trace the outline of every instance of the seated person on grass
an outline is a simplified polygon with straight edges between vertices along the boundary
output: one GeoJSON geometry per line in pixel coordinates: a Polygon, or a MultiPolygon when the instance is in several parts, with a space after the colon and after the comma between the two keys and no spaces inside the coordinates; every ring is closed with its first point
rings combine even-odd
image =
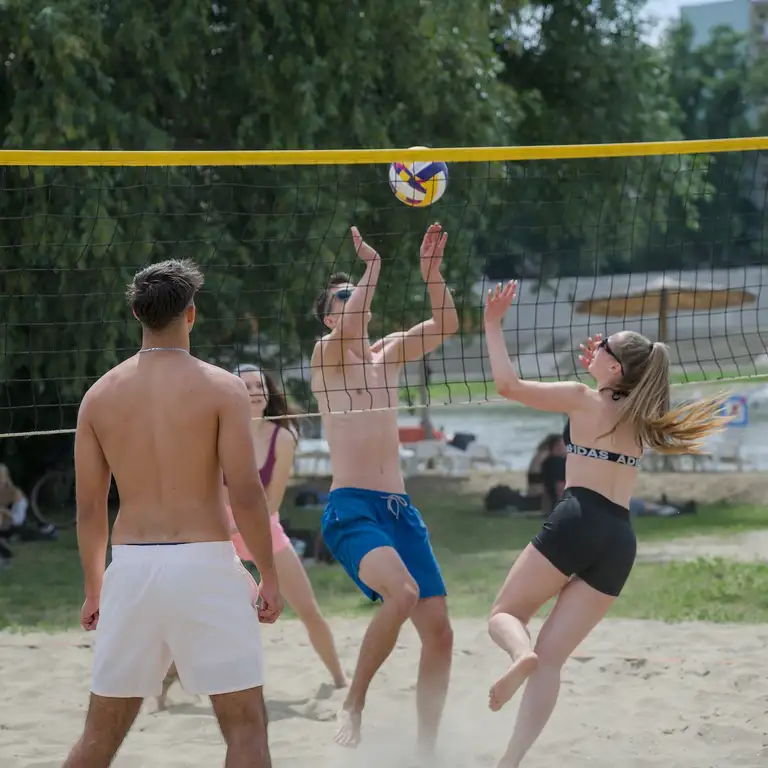
{"type": "Polygon", "coordinates": [[[541,464],[541,474],[543,490],[541,498],[541,510],[544,515],[548,515],[561,497],[565,487],[565,472],[567,449],[562,435],[556,435],[550,444],[548,455],[541,464]]]}
{"type": "Polygon", "coordinates": [[[20,531],[25,524],[28,507],[28,500],[22,491],[14,485],[11,475],[6,465],[0,463],[0,535],[4,538],[9,538],[20,531]]]}

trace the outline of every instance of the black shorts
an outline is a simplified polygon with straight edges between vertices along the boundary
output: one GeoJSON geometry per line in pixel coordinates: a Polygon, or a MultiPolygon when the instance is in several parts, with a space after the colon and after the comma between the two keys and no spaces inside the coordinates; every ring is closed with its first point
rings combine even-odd
{"type": "Polygon", "coordinates": [[[630,574],[636,555],[636,538],[630,522],[629,510],[588,488],[574,487],[567,489],[532,542],[533,546],[553,565],[567,576],[576,576],[601,593],[615,597],[619,595],[630,574]]]}

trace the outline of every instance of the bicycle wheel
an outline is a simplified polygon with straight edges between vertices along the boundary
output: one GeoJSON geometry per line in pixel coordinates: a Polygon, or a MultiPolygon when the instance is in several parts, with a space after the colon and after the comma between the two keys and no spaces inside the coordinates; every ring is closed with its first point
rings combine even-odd
{"type": "Polygon", "coordinates": [[[59,529],[65,529],[74,526],[76,522],[75,487],[74,470],[50,470],[41,477],[34,486],[30,495],[30,507],[36,519],[43,525],[50,524],[59,529]]]}

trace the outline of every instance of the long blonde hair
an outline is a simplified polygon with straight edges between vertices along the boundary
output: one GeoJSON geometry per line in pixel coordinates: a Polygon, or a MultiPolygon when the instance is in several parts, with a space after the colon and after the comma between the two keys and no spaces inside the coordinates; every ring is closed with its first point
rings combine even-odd
{"type": "Polygon", "coordinates": [[[619,408],[617,423],[605,436],[613,434],[620,425],[629,424],[633,429],[640,445],[667,454],[701,453],[703,440],[710,435],[723,429],[730,419],[723,415],[723,406],[727,395],[719,394],[713,398],[685,403],[675,408],[670,408],[669,351],[665,344],[651,341],[639,333],[627,331],[611,339],[611,348],[623,369],[623,377],[614,389],[628,395],[619,408]]]}

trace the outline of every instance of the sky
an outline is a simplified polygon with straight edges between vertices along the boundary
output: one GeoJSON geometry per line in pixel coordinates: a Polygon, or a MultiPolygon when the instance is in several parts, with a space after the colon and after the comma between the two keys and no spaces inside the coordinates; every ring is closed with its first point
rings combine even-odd
{"type": "Polygon", "coordinates": [[[656,16],[667,20],[671,20],[679,17],[681,7],[688,5],[704,4],[707,0],[649,0],[646,8],[656,16]]]}
{"type": "MultiPolygon", "coordinates": [[[[648,15],[653,15],[663,22],[668,22],[680,18],[680,10],[683,6],[690,5],[704,4],[710,0],[649,0],[646,7],[646,11],[648,15]]],[[[658,31],[653,37],[657,37],[658,31]]]]}

